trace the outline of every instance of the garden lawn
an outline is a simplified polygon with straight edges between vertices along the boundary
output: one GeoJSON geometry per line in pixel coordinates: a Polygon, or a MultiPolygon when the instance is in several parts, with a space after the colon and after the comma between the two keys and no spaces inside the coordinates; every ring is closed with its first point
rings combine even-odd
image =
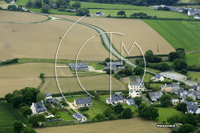
{"type": "Polygon", "coordinates": [[[74,120],[74,119],[71,115],[70,117],[70,113],[69,115],[66,111],[58,111],[57,113],[60,117],[62,119],[67,120],[65,121],[70,120],[74,120]]]}
{"type": "Polygon", "coordinates": [[[9,104],[4,102],[0,102],[0,132],[9,132],[13,131],[13,122],[16,121],[21,121],[26,124],[27,124],[27,122],[23,116],[18,112],[18,110],[13,107],[11,107],[13,106],[9,104]]]}
{"type": "Polygon", "coordinates": [[[158,120],[159,123],[162,123],[163,121],[167,122],[165,123],[168,124],[167,119],[169,117],[176,114],[180,115],[183,113],[178,111],[172,107],[156,107],[158,110],[159,115],[158,120]]]}
{"type": "Polygon", "coordinates": [[[134,106],[129,106],[128,104],[124,103],[122,103],[124,109],[128,108],[132,108],[131,109],[133,113],[134,111],[133,116],[138,116],[138,112],[137,108],[133,105],[134,106]],[[136,110],[137,110],[137,111],[136,112],[136,110]]]}
{"type": "Polygon", "coordinates": [[[78,111],[83,114],[87,114],[90,115],[86,118],[90,121],[98,114],[102,114],[103,113],[105,109],[109,108],[109,106],[105,103],[102,102],[102,101],[94,99],[92,99],[93,105],[93,107],[89,107],[89,110],[85,111],[78,111]]]}
{"type": "MultiPolygon", "coordinates": [[[[200,23],[200,22],[186,21],[181,21],[163,20],[142,20],[146,23],[156,31],[169,43],[176,49],[177,48],[184,48],[186,52],[189,51],[195,50],[200,48],[199,37],[200,39],[200,26],[198,26],[200,23]]],[[[192,57],[193,59],[193,56],[192,57]]]]}

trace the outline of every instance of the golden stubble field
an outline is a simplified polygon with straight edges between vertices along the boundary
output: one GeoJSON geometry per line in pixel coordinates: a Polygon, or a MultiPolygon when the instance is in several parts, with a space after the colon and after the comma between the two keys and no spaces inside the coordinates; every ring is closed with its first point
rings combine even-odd
{"type": "MultiPolygon", "coordinates": [[[[12,22],[23,23],[34,22],[43,21],[48,19],[48,17],[40,15],[30,13],[22,12],[8,11],[4,11],[0,10],[0,22],[12,22]]],[[[4,8],[7,8],[8,4],[2,4],[3,9],[4,8]]]]}
{"type": "MultiPolygon", "coordinates": [[[[47,76],[54,76],[54,64],[52,63],[25,63],[27,64],[22,64],[6,66],[1,66],[0,69],[0,97],[4,97],[6,93],[11,93],[15,90],[17,90],[21,89],[25,87],[38,87],[41,82],[41,78],[40,80],[39,77],[40,73],[44,73],[46,77],[47,76]]],[[[70,72],[69,68],[58,68],[58,76],[61,76],[72,75],[71,70],[70,72]]]]}
{"type": "MultiPolygon", "coordinates": [[[[7,9],[7,8],[9,4],[0,4],[0,7],[4,8],[2,9],[7,9]]],[[[1,1],[0,0],[0,2],[1,2],[1,1]]],[[[0,12],[1,12],[1,11],[0,10],[0,12]]]]}
{"type": "Polygon", "coordinates": [[[168,128],[157,128],[157,123],[155,122],[150,121],[146,121],[140,118],[136,118],[138,117],[130,119],[122,120],[118,120],[103,122],[92,123],[76,125],[66,126],[53,127],[43,128],[39,128],[35,129],[38,133],[42,133],[46,132],[51,133],[64,133],[68,132],[75,133],[170,133],[172,129],[168,128]]]}
{"type": "MultiPolygon", "coordinates": [[[[79,79],[83,87],[87,90],[109,90],[109,76],[105,74],[105,75],[86,76],[79,76],[79,79]]],[[[59,84],[61,88],[64,93],[79,91],[83,91],[83,90],[80,86],[76,77],[69,77],[65,78],[58,78],[59,84]]],[[[46,93],[51,93],[55,94],[60,93],[56,84],[55,78],[45,78],[46,82],[42,88],[41,91],[45,92],[46,93]]],[[[112,79],[112,86],[113,90],[125,90],[125,86],[119,81],[113,78],[112,79]]]]}
{"type": "MultiPolygon", "coordinates": [[[[59,20],[48,21],[43,23],[29,24],[18,24],[4,23],[0,23],[0,60],[10,59],[15,58],[37,58],[50,59],[54,59],[58,45],[60,41],[60,37],[62,37],[67,30],[73,23],[65,21],[59,20]]],[[[81,25],[77,24],[69,31],[62,43],[58,56],[59,59],[68,59],[75,60],[79,50],[86,40],[98,33],[94,29],[81,25]]],[[[101,42],[99,35],[86,44],[83,48],[79,56],[78,60],[100,61],[105,60],[109,56],[109,52],[105,49],[101,42]]],[[[8,13],[12,14],[12,12],[1,12],[6,14],[8,13]]],[[[29,15],[34,15],[33,13],[29,15]]],[[[25,18],[27,17],[23,16],[25,18]]]]}
{"type": "MultiPolygon", "coordinates": [[[[142,20],[130,19],[123,19],[103,18],[93,18],[87,17],[85,18],[80,21],[87,23],[95,25],[99,27],[108,32],[119,32],[124,34],[124,36],[117,35],[113,35],[113,43],[117,50],[120,51],[121,42],[123,42],[129,52],[129,50],[135,40],[139,45],[144,53],[148,50],[152,50],[155,54],[167,54],[171,52],[171,51],[175,51],[173,47],[161,36],[154,30],[144,22],[142,20]]],[[[135,45],[130,53],[130,56],[142,55],[138,48],[135,45]]],[[[76,20],[80,17],[75,16],[57,15],[55,16],[76,20]]],[[[123,56],[127,56],[127,53],[123,52],[123,56]]]]}

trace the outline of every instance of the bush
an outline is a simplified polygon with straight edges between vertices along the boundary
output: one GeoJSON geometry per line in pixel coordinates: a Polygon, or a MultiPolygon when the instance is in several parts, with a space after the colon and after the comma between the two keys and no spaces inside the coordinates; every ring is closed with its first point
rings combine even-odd
{"type": "Polygon", "coordinates": [[[83,15],[89,16],[89,9],[85,8],[80,8],[79,10],[78,8],[76,15],[79,16],[85,16],[83,15]]]}
{"type": "Polygon", "coordinates": [[[81,111],[85,111],[89,110],[89,107],[82,107],[77,110],[81,111]]]}
{"type": "Polygon", "coordinates": [[[44,13],[49,13],[49,12],[51,9],[49,5],[43,5],[41,9],[41,12],[44,13]]]}
{"type": "Polygon", "coordinates": [[[0,6],[0,10],[3,10],[2,6],[1,8],[0,6]]]}
{"type": "Polygon", "coordinates": [[[185,75],[186,75],[188,71],[186,70],[188,69],[181,69],[181,73],[185,75]]]}
{"type": "Polygon", "coordinates": [[[12,11],[17,11],[19,9],[15,6],[17,5],[8,5],[7,10],[12,11]]]}
{"type": "Polygon", "coordinates": [[[40,78],[44,78],[45,73],[44,75],[44,73],[40,73],[40,78]]]}

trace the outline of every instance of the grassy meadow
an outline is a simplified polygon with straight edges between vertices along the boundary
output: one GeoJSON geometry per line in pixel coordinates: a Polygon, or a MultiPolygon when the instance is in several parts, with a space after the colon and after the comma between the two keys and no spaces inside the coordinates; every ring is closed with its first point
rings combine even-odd
{"type": "Polygon", "coordinates": [[[17,111],[19,110],[17,110],[9,104],[4,102],[0,102],[0,119],[1,117],[0,122],[0,132],[12,132],[13,130],[13,122],[16,121],[21,121],[26,124],[27,124],[27,122],[23,116],[17,111]]]}
{"type": "MultiPolygon", "coordinates": [[[[88,76],[83,76],[79,77],[79,79],[83,87],[87,90],[109,90],[109,76],[105,74],[100,74],[102,75],[88,76]]],[[[70,90],[70,92],[83,91],[78,82],[77,78],[75,77],[70,77],[66,78],[59,78],[58,80],[61,88],[64,93],[68,93],[70,90]]],[[[50,92],[54,94],[60,93],[57,87],[55,80],[55,78],[45,78],[46,82],[43,88],[42,89],[43,92],[48,93],[50,92]]],[[[114,78],[112,78],[112,85],[113,89],[118,90],[124,90],[125,88],[125,86],[119,81],[114,78]]]]}
{"type": "Polygon", "coordinates": [[[189,70],[187,74],[189,74],[187,75],[192,77],[191,81],[192,80],[195,81],[195,80],[200,82],[200,72],[190,71],[189,70]]]}
{"type": "Polygon", "coordinates": [[[58,111],[57,113],[61,118],[62,119],[66,120],[65,121],[73,120],[75,119],[66,112],[64,111],[58,111]]]}
{"type": "Polygon", "coordinates": [[[200,22],[186,21],[179,21],[161,20],[142,20],[150,26],[156,31],[169,43],[175,48],[179,48],[180,47],[184,48],[186,52],[189,51],[199,49],[200,45],[199,43],[200,33],[200,29],[199,31],[200,26],[196,26],[200,24],[200,22]]]}
{"type": "Polygon", "coordinates": [[[171,116],[177,114],[179,115],[184,114],[182,112],[178,111],[172,107],[156,107],[158,110],[159,115],[158,120],[159,123],[162,123],[164,120],[167,124],[168,123],[167,120],[167,118],[171,116]]]}
{"type": "Polygon", "coordinates": [[[200,67],[200,51],[195,51],[197,52],[189,53],[186,55],[187,59],[186,60],[188,65],[199,65],[200,67]]]}
{"type": "MultiPolygon", "coordinates": [[[[136,10],[124,10],[126,14],[127,17],[130,17],[131,14],[136,13],[143,12],[149,14],[147,15],[155,16],[155,14],[157,18],[181,18],[186,19],[190,18],[186,15],[179,13],[175,12],[159,11],[155,10],[151,10],[148,8],[144,9],[136,10]]],[[[121,10],[101,9],[90,9],[90,14],[93,14],[97,12],[98,11],[102,11],[100,12],[105,13],[105,16],[108,16],[110,14],[112,16],[116,17],[118,12],[121,10]]]]}

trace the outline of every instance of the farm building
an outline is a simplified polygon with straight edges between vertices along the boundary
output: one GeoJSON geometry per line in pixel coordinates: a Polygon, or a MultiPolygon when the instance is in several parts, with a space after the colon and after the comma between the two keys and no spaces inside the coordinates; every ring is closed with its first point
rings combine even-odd
{"type": "Polygon", "coordinates": [[[172,84],[166,84],[162,86],[161,87],[161,91],[177,91],[181,88],[179,84],[180,83],[174,83],[172,84]]]}
{"type": "Polygon", "coordinates": [[[88,97],[84,98],[80,98],[74,99],[74,105],[79,108],[82,107],[91,107],[93,103],[92,102],[91,97],[88,97]]]}
{"type": "Polygon", "coordinates": [[[46,93],[46,97],[45,100],[46,98],[46,103],[57,103],[57,102],[53,97],[52,99],[52,94],[50,93],[46,93]]]}
{"type": "Polygon", "coordinates": [[[197,91],[200,91],[200,83],[197,83],[197,85],[190,86],[190,89],[193,89],[197,91]]]}
{"type": "Polygon", "coordinates": [[[114,94],[116,95],[111,95],[111,99],[110,97],[108,98],[106,98],[106,103],[114,105],[117,105],[119,103],[124,103],[125,102],[125,98],[121,95],[114,94]]]}
{"type": "Polygon", "coordinates": [[[79,113],[76,113],[72,115],[76,120],[80,122],[84,122],[88,120],[87,119],[83,114],[79,113]]]}
{"type": "Polygon", "coordinates": [[[110,69],[115,70],[125,69],[124,68],[123,62],[111,62],[111,65],[110,62],[106,62],[104,70],[110,69]]]}
{"type": "Polygon", "coordinates": [[[41,102],[36,103],[32,103],[31,107],[29,108],[33,111],[31,112],[36,115],[36,114],[40,114],[48,111],[47,110],[47,109],[44,104],[42,100],[41,101],[41,102]]]}
{"type": "Polygon", "coordinates": [[[133,99],[126,99],[126,103],[129,105],[134,105],[135,103],[133,99]]]}
{"type": "Polygon", "coordinates": [[[150,79],[154,80],[156,82],[160,81],[164,81],[164,77],[163,76],[159,74],[155,74],[155,76],[150,79]]]}
{"type": "Polygon", "coordinates": [[[149,97],[151,101],[156,101],[160,99],[160,97],[164,94],[161,92],[148,92],[149,97]]]}
{"type": "Polygon", "coordinates": [[[77,66],[76,63],[70,63],[69,66],[71,69],[71,70],[75,71],[75,70],[79,71],[77,70],[88,70],[88,66],[86,62],[82,63],[77,63],[77,66]]]}
{"type": "Polygon", "coordinates": [[[95,14],[95,16],[104,16],[105,14],[106,13],[101,13],[101,11],[97,11],[95,14]]]}

